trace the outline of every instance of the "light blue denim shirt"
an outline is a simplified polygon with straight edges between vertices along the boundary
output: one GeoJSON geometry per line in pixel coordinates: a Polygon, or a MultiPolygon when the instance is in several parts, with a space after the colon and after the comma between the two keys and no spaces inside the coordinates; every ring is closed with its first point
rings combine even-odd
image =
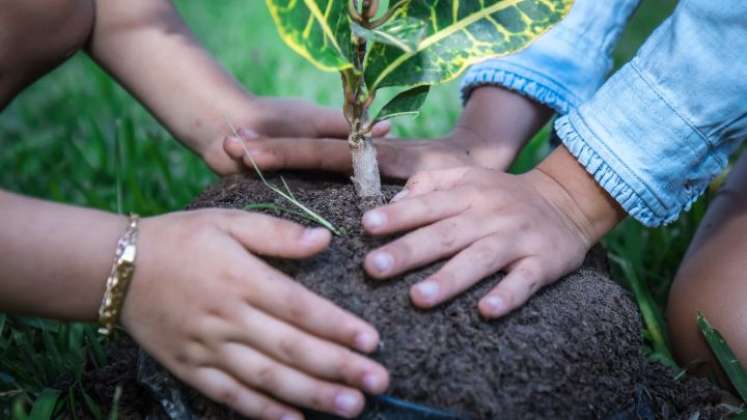
{"type": "Polygon", "coordinates": [[[728,163],[729,156],[747,136],[747,0],[680,0],[675,12],[649,38],[634,59],[604,83],[604,79],[611,66],[611,51],[639,0],[576,0],[569,17],[525,51],[514,56],[486,61],[472,67],[462,83],[465,100],[474,88],[488,84],[504,86],[548,105],[564,116],[556,121],[556,129],[565,146],[627,212],[646,225],[657,226],[676,220],[683,210],[687,210],[728,163]]]}

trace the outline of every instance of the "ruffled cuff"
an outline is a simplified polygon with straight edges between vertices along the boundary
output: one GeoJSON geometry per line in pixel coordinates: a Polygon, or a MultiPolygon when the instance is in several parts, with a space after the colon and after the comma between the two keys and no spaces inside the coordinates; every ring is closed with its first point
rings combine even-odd
{"type": "Polygon", "coordinates": [[[474,66],[469,70],[462,82],[461,89],[463,102],[466,103],[474,90],[484,86],[499,86],[518,93],[535,101],[551,108],[560,114],[565,114],[579,103],[579,99],[565,88],[544,78],[530,70],[511,63],[499,60],[490,60],[474,66]]]}
{"type": "Polygon", "coordinates": [[[556,130],[567,149],[594,178],[622,207],[628,214],[647,226],[655,227],[674,221],[702,195],[711,180],[726,167],[729,151],[725,148],[713,148],[705,137],[679,114],[635,66],[634,62],[626,66],[609,80],[592,99],[556,122],[556,130]]]}

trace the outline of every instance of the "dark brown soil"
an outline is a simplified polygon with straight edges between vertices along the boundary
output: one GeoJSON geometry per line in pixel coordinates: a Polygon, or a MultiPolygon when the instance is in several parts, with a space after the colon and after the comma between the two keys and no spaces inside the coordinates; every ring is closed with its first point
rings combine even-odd
{"type": "MultiPolygon", "coordinates": [[[[491,277],[459,299],[430,312],[415,310],[408,298],[409,286],[436,270],[438,265],[385,282],[367,279],[361,267],[364,254],[383,242],[361,233],[356,198],[350,183],[328,175],[306,174],[285,176],[297,198],[345,231],[345,235],[335,238],[330,249],[317,257],[306,261],[276,261],[272,263],[311,289],[370,321],[379,329],[384,344],[375,357],[391,370],[392,378],[391,395],[401,399],[449,411],[465,418],[483,419],[582,418],[606,418],[618,414],[623,418],[636,418],[633,412],[634,403],[643,394],[648,395],[655,414],[661,418],[685,418],[699,411],[702,418],[717,418],[721,410],[714,408],[721,398],[719,390],[703,380],[689,379],[677,383],[668,368],[646,361],[642,354],[641,326],[637,310],[625,290],[608,278],[604,253],[596,251],[580,270],[541,292],[521,309],[502,320],[486,323],[475,310],[478,299],[500,279],[499,275],[491,277]]],[[[258,181],[249,177],[230,177],[209,189],[189,207],[245,208],[249,204],[271,203],[288,208],[288,204],[258,181]]],[[[230,413],[200,399],[193,408],[205,418],[232,418],[230,413]]],[[[139,407],[125,418],[136,418],[149,410],[139,407]]],[[[400,188],[390,184],[384,188],[388,197],[400,188]]],[[[372,412],[362,417],[366,419],[388,418],[372,412]]]]}

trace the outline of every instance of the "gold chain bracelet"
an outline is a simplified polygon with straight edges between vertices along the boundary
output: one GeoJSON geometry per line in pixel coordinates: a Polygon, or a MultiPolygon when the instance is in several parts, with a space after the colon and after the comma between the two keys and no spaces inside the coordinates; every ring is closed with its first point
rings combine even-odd
{"type": "Polygon", "coordinates": [[[129,218],[129,226],[117,243],[114,262],[106,284],[106,290],[100,306],[98,319],[100,327],[98,331],[101,335],[110,336],[113,332],[119,318],[127,292],[135,270],[136,247],[139,217],[133,213],[129,218]]]}

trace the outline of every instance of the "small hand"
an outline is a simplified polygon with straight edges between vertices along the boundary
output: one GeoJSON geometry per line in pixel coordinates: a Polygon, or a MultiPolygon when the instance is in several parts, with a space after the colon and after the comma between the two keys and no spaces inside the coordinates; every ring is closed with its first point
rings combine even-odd
{"type": "Polygon", "coordinates": [[[426,172],[415,175],[392,204],[366,213],[363,218],[365,229],[375,235],[389,235],[396,232],[417,229],[403,237],[370,253],[365,260],[365,268],[374,278],[385,279],[444,258],[452,257],[443,268],[411,289],[411,300],[420,308],[430,308],[451,299],[472,287],[482,279],[498,271],[504,271],[508,274],[479,304],[480,313],[487,318],[498,318],[519,307],[540,289],[580,266],[594,240],[588,222],[570,197],[559,184],[538,169],[517,177],[497,171],[477,168],[459,168],[451,170],[426,172]]]}
{"type": "MultiPolygon", "coordinates": [[[[482,87],[473,92],[456,127],[450,135],[436,140],[409,140],[377,139],[378,158],[382,175],[392,178],[406,179],[420,171],[472,166],[502,170],[507,169],[525,142],[530,138],[545,124],[552,114],[551,110],[520,95],[500,88],[482,87]]],[[[229,137],[225,143],[225,152],[236,160],[244,159],[246,165],[252,165],[242,144],[242,140],[261,169],[318,169],[349,173],[352,169],[351,156],[346,139],[348,131],[347,125],[339,114],[335,114],[337,122],[324,118],[319,119],[323,126],[334,127],[333,134],[322,135],[318,129],[315,136],[307,135],[305,139],[293,138],[284,138],[280,135],[268,136],[264,133],[243,132],[241,138],[229,137]]],[[[384,125],[374,130],[374,137],[383,137],[390,127],[384,125]]]]}
{"type": "MultiPolygon", "coordinates": [[[[467,166],[474,166],[505,170],[509,167],[516,152],[506,144],[495,143],[491,145],[466,127],[457,127],[449,136],[433,140],[375,139],[380,169],[384,176],[397,179],[406,179],[419,171],[445,169],[467,166]]],[[[345,173],[352,172],[351,153],[347,142],[340,138],[301,139],[297,138],[273,138],[261,137],[252,132],[242,131],[240,137],[229,137],[226,142],[226,152],[235,159],[243,159],[245,164],[249,166],[252,158],[262,170],[296,169],[317,169],[345,173]],[[251,159],[245,155],[247,150],[252,154],[251,159]]],[[[389,127],[381,127],[382,132],[389,127]]]]}
{"type": "Polygon", "coordinates": [[[129,333],[150,353],[179,378],[215,400],[226,404],[248,417],[266,419],[302,419],[301,413],[290,405],[301,406],[352,418],[363,410],[364,398],[358,388],[374,394],[383,392],[388,386],[388,374],[383,367],[351,350],[370,352],[377,348],[380,336],[372,326],[302,287],[252,254],[289,258],[306,258],[326,248],[331,234],[324,229],[305,229],[295,224],[266,216],[239,211],[206,210],[155,217],[142,222],[138,245],[137,269],[123,310],[122,321],[129,333]]]}
{"type": "MultiPolygon", "coordinates": [[[[229,123],[243,135],[259,136],[268,141],[278,139],[299,143],[319,138],[347,139],[349,132],[349,126],[340,110],[318,106],[304,100],[287,98],[254,98],[247,106],[243,116],[237,119],[223,122],[224,128],[221,138],[211,143],[208,151],[202,153],[209,166],[217,173],[223,175],[237,173],[246,169],[240,158],[244,152],[241,146],[230,141],[234,136],[229,123]]],[[[379,136],[387,135],[389,128],[388,123],[375,126],[374,135],[379,136]]]]}

